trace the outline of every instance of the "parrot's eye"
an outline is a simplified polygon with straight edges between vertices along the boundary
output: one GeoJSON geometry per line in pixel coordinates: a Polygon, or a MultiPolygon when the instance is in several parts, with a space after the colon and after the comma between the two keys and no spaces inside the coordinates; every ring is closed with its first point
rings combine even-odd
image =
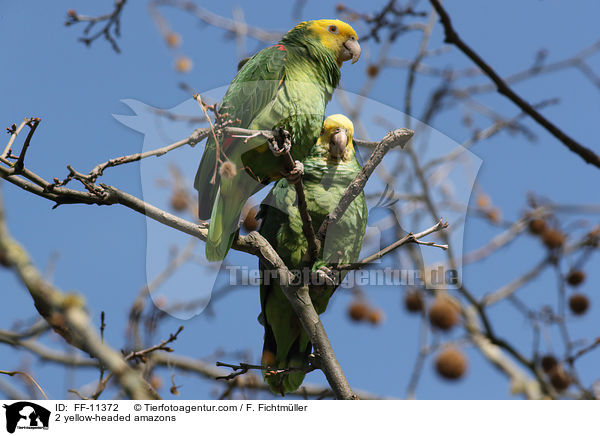
{"type": "Polygon", "coordinates": [[[332,33],[336,34],[338,33],[338,29],[337,26],[333,25],[332,25],[330,26],[329,26],[328,30],[332,33]]]}
{"type": "Polygon", "coordinates": [[[322,128],[320,134],[320,136],[323,136],[325,132],[325,130],[326,129],[322,128]]]}

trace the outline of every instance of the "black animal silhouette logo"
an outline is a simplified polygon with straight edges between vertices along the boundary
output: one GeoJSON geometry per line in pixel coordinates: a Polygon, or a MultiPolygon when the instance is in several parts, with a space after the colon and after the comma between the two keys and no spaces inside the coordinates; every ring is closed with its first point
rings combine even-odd
{"type": "Polygon", "coordinates": [[[9,433],[14,433],[17,427],[25,429],[47,429],[49,425],[49,421],[51,412],[43,407],[31,402],[22,401],[8,405],[4,405],[6,416],[6,428],[9,433]]]}

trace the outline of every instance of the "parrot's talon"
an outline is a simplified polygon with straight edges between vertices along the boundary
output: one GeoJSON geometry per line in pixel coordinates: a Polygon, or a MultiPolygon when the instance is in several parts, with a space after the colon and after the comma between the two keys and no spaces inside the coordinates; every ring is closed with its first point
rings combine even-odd
{"type": "Polygon", "coordinates": [[[281,128],[273,130],[273,140],[268,141],[271,152],[276,156],[280,156],[287,153],[291,150],[291,146],[290,135],[287,131],[281,128]]]}
{"type": "Polygon", "coordinates": [[[337,285],[334,275],[331,269],[325,266],[321,266],[316,270],[311,273],[313,284],[320,285],[334,286],[337,285]]]}
{"type": "Polygon", "coordinates": [[[300,161],[296,160],[294,169],[288,172],[282,170],[282,174],[288,182],[293,185],[299,182],[304,174],[304,165],[300,161]]]}
{"type": "Polygon", "coordinates": [[[285,140],[282,147],[279,146],[276,141],[269,141],[269,148],[274,155],[278,157],[289,152],[291,148],[291,142],[288,141],[290,140],[285,140]]]}
{"type": "Polygon", "coordinates": [[[274,155],[278,157],[284,153],[279,147],[276,142],[272,141],[269,141],[268,144],[269,144],[269,148],[274,155]]]}

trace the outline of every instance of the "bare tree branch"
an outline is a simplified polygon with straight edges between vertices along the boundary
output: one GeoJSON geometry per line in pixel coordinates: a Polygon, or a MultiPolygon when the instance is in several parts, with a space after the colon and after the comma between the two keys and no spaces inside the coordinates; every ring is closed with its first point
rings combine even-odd
{"type": "Polygon", "coordinates": [[[472,341],[479,349],[483,355],[501,371],[505,373],[511,380],[511,389],[513,393],[523,393],[529,399],[541,399],[543,396],[540,386],[539,379],[535,380],[531,379],[509,359],[505,355],[501,348],[495,344],[485,335],[480,332],[478,325],[477,316],[473,309],[466,311],[465,328],[470,332],[472,341]]]}
{"type": "Polygon", "coordinates": [[[64,294],[45,281],[32,263],[23,247],[11,238],[6,227],[2,203],[0,197],[0,249],[9,266],[13,267],[28,290],[38,311],[54,329],[60,335],[69,343],[87,352],[95,357],[115,375],[129,396],[134,399],[140,399],[159,398],[156,394],[137,372],[127,365],[120,354],[102,343],[100,339],[91,326],[87,315],[85,311],[82,297],[72,294],[64,294]]]}
{"type": "Polygon", "coordinates": [[[445,31],[445,41],[455,45],[476,64],[480,67],[489,78],[496,84],[498,92],[508,98],[525,112],[572,151],[578,155],[586,162],[600,168],[600,157],[592,150],[580,144],[565,133],[542,115],[527,102],[511,89],[503,79],[473,50],[460,38],[453,27],[449,16],[441,4],[439,0],[429,0],[439,15],[440,19],[445,31]]]}

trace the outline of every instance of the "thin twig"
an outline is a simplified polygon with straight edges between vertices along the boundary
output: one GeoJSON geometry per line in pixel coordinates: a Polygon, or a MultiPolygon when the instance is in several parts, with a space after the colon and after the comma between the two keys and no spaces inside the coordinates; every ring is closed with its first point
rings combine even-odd
{"type": "Polygon", "coordinates": [[[95,17],[78,14],[75,10],[71,9],[67,12],[67,20],[64,25],[69,26],[79,23],[87,23],[82,34],[87,35],[95,25],[102,22],[107,22],[99,31],[91,36],[83,36],[78,39],[89,47],[95,40],[102,36],[110,43],[115,52],[122,53],[114,37],[120,37],[120,21],[122,12],[127,0],[115,0],[114,10],[107,14],[95,17]],[[110,33],[112,29],[114,36],[110,33]]]}
{"type": "Polygon", "coordinates": [[[133,351],[125,355],[125,360],[140,360],[144,361],[146,356],[156,351],[173,352],[173,348],[167,347],[168,344],[177,340],[177,336],[183,331],[184,327],[180,326],[174,334],[170,334],[169,338],[162,341],[158,344],[142,350],[133,351]]]}
{"type": "Polygon", "coordinates": [[[34,134],[37,127],[42,120],[39,118],[32,118],[27,124],[30,129],[27,136],[25,140],[21,151],[17,160],[14,165],[15,174],[19,174],[23,170],[26,153],[30,145],[31,140],[34,134]]]}
{"type": "Polygon", "coordinates": [[[597,337],[591,344],[579,350],[574,354],[566,359],[564,360],[567,362],[571,365],[578,359],[582,356],[588,353],[597,347],[600,346],[600,337],[597,337]]]}
{"type": "Polygon", "coordinates": [[[3,152],[0,156],[0,159],[6,159],[9,154],[11,150],[12,145],[19,134],[23,128],[31,122],[32,118],[26,118],[18,125],[14,124],[10,127],[6,129],[11,135],[7,144],[3,152]]]}
{"type": "Polygon", "coordinates": [[[235,371],[227,375],[216,377],[217,380],[231,380],[241,375],[245,374],[251,369],[265,371],[270,375],[286,374],[289,373],[298,372],[309,373],[317,368],[313,366],[308,366],[304,368],[296,368],[292,367],[288,368],[279,368],[268,366],[256,365],[240,362],[239,365],[225,363],[217,361],[215,365],[218,367],[227,367],[235,371]]]}
{"type": "Polygon", "coordinates": [[[437,232],[448,227],[448,223],[441,220],[433,226],[417,234],[410,233],[381,250],[353,264],[344,264],[335,268],[340,271],[347,270],[361,269],[378,260],[400,247],[409,243],[417,243],[423,245],[435,246],[443,249],[447,249],[448,245],[440,245],[432,243],[419,241],[419,239],[432,233],[437,232]]]}

